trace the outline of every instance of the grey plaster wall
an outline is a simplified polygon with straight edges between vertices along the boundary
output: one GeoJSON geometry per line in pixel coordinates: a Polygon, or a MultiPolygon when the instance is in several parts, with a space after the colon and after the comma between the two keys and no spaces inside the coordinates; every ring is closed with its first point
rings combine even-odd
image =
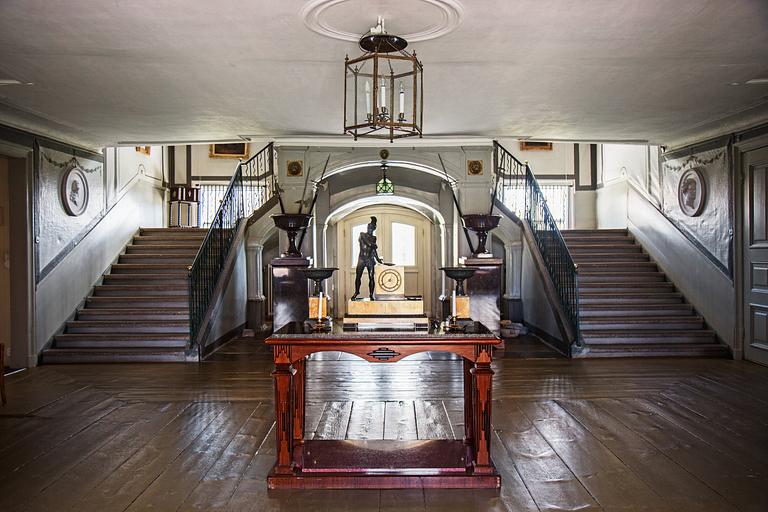
{"type": "Polygon", "coordinates": [[[236,250],[236,257],[232,271],[221,298],[212,314],[211,327],[209,334],[205,341],[206,346],[212,344],[231,331],[244,325],[246,321],[247,288],[246,265],[245,236],[243,236],[232,250],[236,250]]]}
{"type": "Polygon", "coordinates": [[[144,180],[138,180],[78,244],[38,284],[35,296],[35,351],[39,352],[79,306],[102,274],[116,258],[140,227],[158,227],[163,225],[164,191],[144,180]]]}
{"type": "Polygon", "coordinates": [[[599,189],[596,195],[596,207],[597,229],[623,228],[627,227],[627,195],[629,186],[626,177],[612,182],[599,189]]]}
{"type": "Polygon", "coordinates": [[[41,145],[38,152],[39,158],[37,165],[35,193],[37,197],[36,220],[36,240],[38,267],[38,273],[43,273],[54,265],[57,257],[69,248],[72,243],[102,215],[106,207],[106,202],[103,164],[99,161],[81,156],[76,156],[41,145]],[[61,189],[63,176],[71,168],[81,170],[86,179],[89,199],[85,210],[80,216],[72,216],[65,211],[61,189]]]}
{"type": "Polygon", "coordinates": [[[544,284],[534,262],[528,244],[523,240],[521,294],[523,306],[524,322],[544,332],[557,340],[561,340],[560,332],[553,312],[544,291],[544,284]]]}
{"type": "Polygon", "coordinates": [[[629,230],[692,304],[704,317],[722,340],[734,349],[735,330],[738,324],[736,314],[736,294],[733,282],[686,237],[637,191],[630,186],[628,193],[629,230]]]}

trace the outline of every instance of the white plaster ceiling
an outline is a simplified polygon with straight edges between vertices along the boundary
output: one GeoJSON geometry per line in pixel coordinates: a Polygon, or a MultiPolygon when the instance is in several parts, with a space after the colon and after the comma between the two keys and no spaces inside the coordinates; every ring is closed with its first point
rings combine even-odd
{"type": "Polygon", "coordinates": [[[358,55],[356,43],[344,40],[344,33],[363,32],[375,24],[377,15],[385,15],[389,33],[415,33],[421,41],[411,44],[425,64],[425,134],[432,136],[528,137],[546,140],[644,140],[665,144],[746,126],[768,117],[768,84],[742,85],[750,79],[768,78],[768,4],[767,0],[327,0],[323,2],[296,0],[69,0],[1,0],[0,5],[0,77],[34,85],[0,85],[0,121],[91,146],[127,142],[173,142],[224,140],[244,136],[341,135],[344,54],[358,55]]]}

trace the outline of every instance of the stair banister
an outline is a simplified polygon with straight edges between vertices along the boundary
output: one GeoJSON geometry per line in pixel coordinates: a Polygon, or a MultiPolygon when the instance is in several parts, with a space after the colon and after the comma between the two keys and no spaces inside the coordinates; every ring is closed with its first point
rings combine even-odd
{"type": "Polygon", "coordinates": [[[221,275],[241,221],[268,202],[278,189],[274,168],[275,153],[273,143],[269,143],[255,155],[246,161],[239,162],[198,252],[192,264],[188,269],[190,334],[189,349],[197,347],[198,355],[202,354],[202,347],[199,341],[218,280],[221,275]]]}
{"type": "Polygon", "coordinates": [[[496,199],[526,223],[557,293],[561,307],[567,318],[572,332],[573,339],[570,351],[575,346],[581,348],[581,340],[579,326],[578,269],[549,208],[536,178],[529,165],[520,161],[495,140],[493,157],[495,180],[492,202],[496,199]],[[522,190],[523,198],[518,195],[522,190]]]}

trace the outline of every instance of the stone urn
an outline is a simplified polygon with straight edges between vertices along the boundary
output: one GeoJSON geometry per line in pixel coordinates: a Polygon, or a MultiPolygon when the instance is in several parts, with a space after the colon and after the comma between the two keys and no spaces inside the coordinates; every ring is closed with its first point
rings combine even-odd
{"type": "Polygon", "coordinates": [[[319,296],[322,290],[322,282],[326,279],[332,276],[333,272],[339,269],[334,267],[335,268],[309,268],[301,269],[301,272],[310,280],[314,281],[314,287],[313,296],[319,296]]]}
{"type": "Polygon", "coordinates": [[[464,281],[472,276],[476,272],[477,268],[465,267],[441,267],[440,270],[444,271],[447,277],[453,279],[456,283],[456,296],[465,296],[464,281]]]}
{"type": "Polygon", "coordinates": [[[473,256],[478,256],[488,254],[485,246],[488,232],[497,227],[502,217],[498,215],[482,214],[466,214],[462,216],[462,220],[464,227],[476,233],[478,239],[478,243],[473,256]]]}
{"type": "Polygon", "coordinates": [[[277,228],[286,232],[289,240],[289,246],[286,252],[282,253],[281,256],[286,257],[302,257],[301,252],[296,246],[295,239],[299,232],[304,230],[308,227],[310,219],[312,218],[312,214],[286,213],[281,214],[274,214],[271,216],[277,228]]]}

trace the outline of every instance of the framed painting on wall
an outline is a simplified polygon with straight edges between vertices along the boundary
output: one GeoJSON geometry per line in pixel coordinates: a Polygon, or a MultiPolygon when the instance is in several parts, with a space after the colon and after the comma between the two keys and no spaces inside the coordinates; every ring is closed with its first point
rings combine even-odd
{"type": "Polygon", "coordinates": [[[553,144],[550,142],[524,141],[520,141],[520,151],[530,151],[532,150],[537,151],[553,151],[553,144]]]}
{"type": "Polygon", "coordinates": [[[209,147],[209,157],[214,158],[247,158],[249,153],[249,143],[226,143],[224,144],[211,144],[209,147]]]}

